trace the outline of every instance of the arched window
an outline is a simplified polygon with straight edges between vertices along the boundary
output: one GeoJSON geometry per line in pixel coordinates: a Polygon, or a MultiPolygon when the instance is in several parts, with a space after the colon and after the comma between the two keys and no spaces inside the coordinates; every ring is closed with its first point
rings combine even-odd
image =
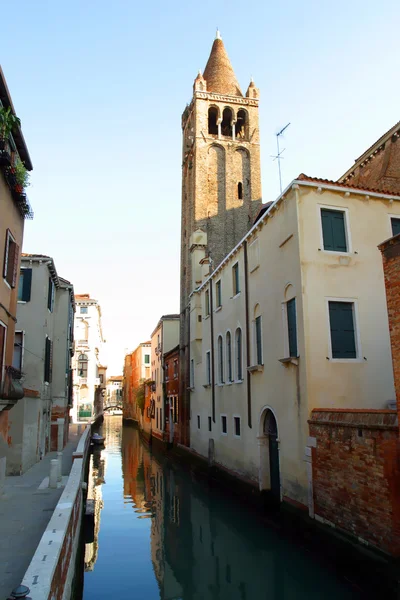
{"type": "Polygon", "coordinates": [[[232,356],[231,337],[231,333],[228,331],[226,335],[226,346],[227,368],[227,380],[228,382],[232,382],[233,380],[232,365],[232,356]]]}
{"type": "Polygon", "coordinates": [[[78,358],[78,376],[81,377],[85,378],[87,377],[88,363],[88,358],[86,354],[80,354],[78,358]]]}
{"type": "Polygon", "coordinates": [[[210,107],[208,113],[208,133],[212,135],[218,135],[218,127],[217,123],[218,117],[218,109],[215,107],[210,107]]]}
{"type": "Polygon", "coordinates": [[[243,379],[243,375],[242,352],[242,332],[240,328],[237,327],[235,335],[235,349],[236,371],[236,378],[239,382],[243,379]]]}
{"type": "Polygon", "coordinates": [[[247,121],[246,117],[247,117],[245,110],[240,109],[237,114],[237,118],[235,126],[235,135],[236,139],[246,139],[247,137],[247,121]]]}
{"type": "Polygon", "coordinates": [[[224,381],[224,375],[223,354],[223,340],[221,334],[218,338],[218,383],[223,385],[224,381]]]}
{"type": "Polygon", "coordinates": [[[223,112],[223,116],[221,126],[221,132],[223,136],[232,137],[232,117],[233,119],[232,110],[229,108],[225,108],[223,112]]]}

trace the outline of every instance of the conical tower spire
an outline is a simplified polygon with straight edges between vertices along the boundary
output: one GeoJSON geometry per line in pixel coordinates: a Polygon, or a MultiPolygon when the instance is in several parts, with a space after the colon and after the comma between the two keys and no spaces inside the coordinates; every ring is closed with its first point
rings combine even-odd
{"type": "Polygon", "coordinates": [[[204,71],[203,76],[207,83],[207,91],[226,95],[237,96],[243,96],[221,37],[219,30],[217,30],[216,35],[206,67],[204,71]]]}

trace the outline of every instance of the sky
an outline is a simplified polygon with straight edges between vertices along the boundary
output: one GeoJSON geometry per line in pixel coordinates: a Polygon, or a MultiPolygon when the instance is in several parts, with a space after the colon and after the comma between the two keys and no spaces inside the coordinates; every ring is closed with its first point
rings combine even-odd
{"type": "Polygon", "coordinates": [[[191,99],[193,81],[199,69],[204,70],[218,26],[243,93],[252,77],[260,91],[261,170],[264,202],[275,199],[280,192],[277,165],[270,156],[276,154],[276,133],[290,122],[283,139],[282,181],[284,187],[300,173],[331,179],[338,179],[369,146],[399,120],[400,81],[397,76],[399,55],[395,24],[400,22],[400,2],[396,0],[299,1],[271,2],[265,0],[184,2],[180,1],[76,0],[19,0],[17,14],[13,2],[2,2],[1,63],[34,165],[28,195],[35,213],[35,220],[26,222],[23,252],[52,255],[59,275],[73,282],[76,293],[89,293],[101,304],[109,375],[122,373],[124,353],[148,339],[162,314],[179,312],[179,274],[181,178],[181,114],[191,99]]]}

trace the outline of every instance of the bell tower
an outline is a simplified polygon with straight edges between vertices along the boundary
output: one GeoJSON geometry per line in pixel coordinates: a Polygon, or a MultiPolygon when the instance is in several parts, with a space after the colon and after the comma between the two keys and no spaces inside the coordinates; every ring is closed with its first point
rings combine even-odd
{"type": "Polygon", "coordinates": [[[194,82],[192,100],[186,107],[182,116],[183,143],[182,154],[181,264],[181,381],[185,389],[181,391],[186,394],[189,359],[188,341],[188,302],[195,282],[192,276],[191,246],[194,232],[202,231],[205,235],[205,253],[212,271],[243,237],[252,225],[261,205],[260,151],[258,106],[260,93],[251,79],[245,97],[242,93],[218,30],[203,75],[200,71],[194,82]]]}

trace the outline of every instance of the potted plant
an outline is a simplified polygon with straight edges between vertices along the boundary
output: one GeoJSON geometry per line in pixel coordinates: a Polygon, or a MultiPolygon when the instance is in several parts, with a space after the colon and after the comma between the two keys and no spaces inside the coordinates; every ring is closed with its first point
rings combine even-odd
{"type": "Polygon", "coordinates": [[[15,190],[18,194],[22,194],[24,190],[29,184],[29,174],[25,167],[20,158],[18,158],[15,164],[15,190]]]}
{"type": "Polygon", "coordinates": [[[10,135],[15,127],[20,127],[21,123],[20,119],[11,111],[11,107],[6,108],[0,105],[0,149],[4,149],[5,145],[8,141],[10,135]]]}

